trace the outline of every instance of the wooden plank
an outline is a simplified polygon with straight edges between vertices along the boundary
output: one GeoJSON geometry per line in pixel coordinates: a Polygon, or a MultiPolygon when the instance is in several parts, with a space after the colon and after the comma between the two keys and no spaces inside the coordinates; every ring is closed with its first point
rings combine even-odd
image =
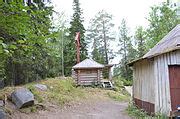
{"type": "Polygon", "coordinates": [[[166,83],[165,79],[165,76],[164,76],[166,72],[165,71],[165,65],[164,67],[165,63],[165,60],[164,55],[159,56],[161,57],[161,68],[160,68],[162,73],[158,72],[161,74],[161,79],[162,83],[161,87],[162,91],[162,101],[163,101],[162,105],[162,109],[163,113],[165,113],[167,109],[166,105],[167,105],[166,91],[164,90],[166,90],[166,86],[165,81],[166,83]]]}
{"type": "Polygon", "coordinates": [[[158,58],[156,58],[158,57],[154,58],[154,66],[155,80],[155,112],[159,112],[160,111],[159,107],[160,105],[159,94],[160,96],[159,91],[159,87],[158,74],[158,58]]]}
{"type": "Polygon", "coordinates": [[[180,50],[177,50],[176,53],[176,58],[177,64],[180,64],[180,50]]]}
{"type": "Polygon", "coordinates": [[[176,58],[176,52],[174,51],[175,52],[170,52],[171,64],[172,65],[177,63],[176,58]]]}
{"type": "Polygon", "coordinates": [[[167,84],[167,96],[168,102],[167,106],[168,110],[166,111],[168,111],[168,115],[170,115],[170,111],[173,110],[171,108],[171,104],[170,93],[170,89],[169,76],[169,69],[168,65],[170,64],[170,59],[169,54],[168,52],[166,56],[168,57],[166,58],[167,60],[166,70],[167,74],[166,72],[167,84]]]}
{"type": "Polygon", "coordinates": [[[163,78],[165,89],[164,88],[165,92],[165,99],[166,97],[165,104],[165,110],[163,111],[167,112],[168,108],[168,97],[167,99],[168,95],[167,97],[168,93],[168,89],[167,82],[168,81],[167,74],[168,73],[167,66],[168,66],[167,63],[167,54],[164,54],[163,56],[164,60],[164,64],[163,68],[164,68],[163,78]]]}
{"type": "Polygon", "coordinates": [[[162,57],[158,56],[158,76],[159,86],[160,94],[159,92],[160,96],[159,94],[160,102],[160,108],[161,112],[163,108],[163,101],[164,103],[163,97],[162,84],[162,77],[161,76],[163,72],[161,70],[161,58],[162,57]]]}

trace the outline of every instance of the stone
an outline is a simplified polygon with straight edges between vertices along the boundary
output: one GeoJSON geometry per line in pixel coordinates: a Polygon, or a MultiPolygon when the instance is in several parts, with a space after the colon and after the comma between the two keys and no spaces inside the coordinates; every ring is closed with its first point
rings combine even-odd
{"type": "Polygon", "coordinates": [[[16,90],[11,94],[12,100],[12,101],[19,109],[25,107],[34,105],[34,95],[26,88],[21,88],[16,90]]]}
{"type": "Polygon", "coordinates": [[[35,84],[35,87],[40,90],[45,91],[48,89],[46,85],[40,84],[35,84]]]}
{"type": "Polygon", "coordinates": [[[4,101],[2,100],[0,100],[0,107],[3,107],[4,105],[4,101]]]}
{"type": "Polygon", "coordinates": [[[7,116],[4,110],[0,108],[0,119],[7,119],[7,116]]]}

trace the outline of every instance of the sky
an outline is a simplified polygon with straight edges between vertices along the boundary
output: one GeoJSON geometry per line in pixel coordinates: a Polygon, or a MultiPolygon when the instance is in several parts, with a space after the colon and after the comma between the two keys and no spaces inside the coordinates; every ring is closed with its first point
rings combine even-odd
{"type": "MultiPolygon", "coordinates": [[[[167,0],[79,0],[79,1],[81,5],[80,7],[83,9],[84,25],[86,29],[88,26],[89,20],[94,17],[97,12],[103,9],[104,10],[113,15],[113,19],[116,26],[119,26],[121,22],[122,19],[125,18],[129,27],[132,29],[137,28],[135,27],[140,25],[144,26],[147,26],[148,23],[146,18],[147,18],[151,6],[156,5],[167,0]]],[[[73,0],[52,0],[53,3],[55,7],[55,10],[59,12],[65,12],[66,16],[69,20],[73,13],[72,6],[73,0]]]]}
{"type": "MultiPolygon", "coordinates": [[[[148,25],[148,23],[147,18],[150,11],[150,8],[151,6],[161,4],[159,3],[167,1],[165,0],[79,0],[81,6],[80,6],[83,11],[84,23],[83,23],[86,29],[87,29],[89,24],[88,24],[91,18],[93,18],[97,12],[103,9],[104,10],[113,15],[113,22],[115,25],[115,30],[116,32],[119,25],[120,27],[121,21],[124,17],[127,22],[127,25],[131,34],[133,34],[135,30],[136,27],[142,25],[140,26],[147,27],[148,25]]],[[[55,7],[55,11],[60,12],[58,13],[64,12],[68,20],[69,18],[69,21],[73,13],[72,6],[73,0],[52,0],[52,4],[53,3],[55,7]]],[[[119,62],[120,61],[116,58],[111,62],[115,64],[119,62]]]]}

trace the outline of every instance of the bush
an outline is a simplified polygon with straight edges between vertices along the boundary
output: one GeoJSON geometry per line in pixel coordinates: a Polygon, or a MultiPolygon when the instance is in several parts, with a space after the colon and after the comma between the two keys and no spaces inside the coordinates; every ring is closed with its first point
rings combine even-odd
{"type": "Polygon", "coordinates": [[[130,116],[138,118],[143,118],[148,117],[147,113],[144,111],[139,109],[131,103],[128,105],[128,108],[126,110],[130,116]]]}
{"type": "Polygon", "coordinates": [[[124,86],[132,86],[133,84],[133,80],[130,80],[122,79],[124,86]]]}
{"type": "Polygon", "coordinates": [[[114,90],[117,91],[122,91],[120,90],[124,89],[123,83],[120,79],[116,77],[116,78],[113,79],[114,83],[114,88],[115,86],[114,90]]]}
{"type": "Polygon", "coordinates": [[[167,119],[169,118],[165,115],[161,114],[155,114],[155,116],[150,116],[146,113],[148,112],[146,112],[142,109],[140,109],[133,105],[133,103],[130,103],[128,106],[128,108],[126,110],[128,114],[132,117],[134,117],[138,119],[167,119]]]}
{"type": "Polygon", "coordinates": [[[114,77],[114,79],[113,79],[115,83],[115,85],[122,86],[132,86],[133,82],[133,80],[127,80],[119,76],[118,77],[114,77]]]}

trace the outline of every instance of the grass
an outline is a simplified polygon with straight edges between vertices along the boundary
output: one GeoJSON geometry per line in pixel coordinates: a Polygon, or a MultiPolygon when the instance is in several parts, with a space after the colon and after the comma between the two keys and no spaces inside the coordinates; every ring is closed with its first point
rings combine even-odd
{"type": "MultiPolygon", "coordinates": [[[[116,81],[115,86],[116,86],[116,90],[106,90],[101,88],[95,87],[76,87],[76,86],[72,78],[67,78],[63,80],[60,78],[49,78],[49,79],[38,81],[40,82],[36,82],[28,83],[28,84],[16,87],[7,87],[1,90],[0,91],[0,99],[3,99],[4,94],[9,95],[8,97],[10,97],[10,94],[16,89],[22,87],[28,88],[34,95],[35,99],[35,105],[28,107],[20,109],[19,110],[20,112],[27,113],[27,114],[30,113],[36,112],[39,110],[44,110],[48,109],[48,104],[51,103],[56,105],[63,106],[72,102],[85,101],[93,101],[97,100],[97,101],[110,98],[117,101],[125,101],[129,100],[129,96],[123,89],[122,82],[118,81],[116,81]],[[36,88],[34,85],[37,84],[37,83],[46,85],[48,87],[46,91],[42,91],[36,88]],[[47,106],[42,106],[45,105],[47,106]]],[[[10,113],[14,111],[10,109],[7,109],[10,113]]]]}
{"type": "Polygon", "coordinates": [[[143,110],[138,108],[131,103],[130,103],[127,109],[126,110],[128,114],[129,115],[134,118],[139,119],[168,119],[168,117],[162,114],[155,114],[155,116],[150,116],[143,110]]]}
{"type": "Polygon", "coordinates": [[[84,92],[79,88],[76,88],[76,87],[72,79],[70,78],[69,78],[65,80],[61,80],[57,78],[53,79],[50,79],[39,82],[41,84],[47,85],[48,89],[47,91],[41,91],[35,88],[34,85],[35,84],[28,84],[26,87],[31,90],[34,95],[36,100],[41,103],[45,101],[46,101],[57,104],[62,105],[69,102],[76,100],[83,97],[84,96],[84,92]]]}
{"type": "Polygon", "coordinates": [[[125,90],[123,83],[119,78],[115,78],[113,79],[114,83],[114,88],[115,86],[114,91],[107,92],[107,95],[111,98],[117,101],[130,101],[130,97],[129,93],[125,90]]]}
{"type": "MultiPolygon", "coordinates": [[[[20,109],[19,111],[25,113],[37,112],[39,110],[46,109],[46,107],[43,107],[38,104],[42,104],[46,105],[47,104],[46,102],[51,103],[57,105],[64,106],[62,105],[66,104],[70,102],[77,101],[80,99],[83,99],[85,96],[84,89],[83,91],[80,87],[76,87],[72,79],[73,78],[67,78],[64,80],[63,80],[59,78],[51,78],[53,79],[49,79],[38,81],[40,82],[35,82],[29,83],[25,85],[13,87],[5,87],[5,88],[0,90],[0,99],[4,99],[4,95],[6,95],[10,98],[7,99],[11,100],[10,96],[13,91],[18,88],[24,87],[29,89],[34,95],[35,99],[35,104],[36,105],[25,108],[20,109]],[[34,87],[36,86],[33,85],[38,84],[36,83],[47,85],[48,89],[46,91],[42,91],[34,87]]],[[[10,108],[6,110],[8,111],[11,110],[10,108]]]]}
{"type": "Polygon", "coordinates": [[[46,110],[46,107],[44,105],[36,104],[35,105],[23,108],[19,109],[20,112],[28,114],[31,113],[37,112],[39,110],[46,110]]]}
{"type": "Polygon", "coordinates": [[[129,115],[133,117],[140,118],[144,118],[148,117],[147,113],[144,111],[137,108],[137,107],[130,103],[128,106],[128,108],[126,110],[129,115]]]}
{"type": "Polygon", "coordinates": [[[119,93],[120,92],[113,91],[111,92],[107,92],[107,94],[108,96],[116,101],[129,101],[129,99],[130,99],[128,95],[124,95],[119,93]]]}

